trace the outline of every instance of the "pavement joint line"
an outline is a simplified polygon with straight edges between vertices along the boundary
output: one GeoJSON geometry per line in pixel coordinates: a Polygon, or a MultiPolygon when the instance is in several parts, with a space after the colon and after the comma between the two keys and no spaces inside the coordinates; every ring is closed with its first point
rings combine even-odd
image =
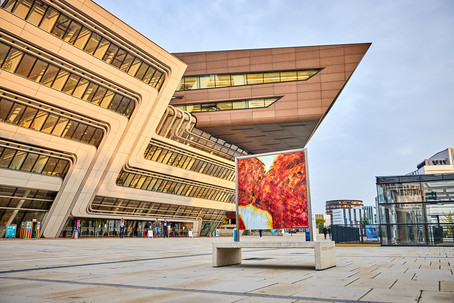
{"type": "MultiPolygon", "coordinates": [[[[167,287],[162,287],[146,286],[125,284],[105,283],[100,283],[76,281],[48,279],[43,279],[19,277],[0,277],[0,279],[20,280],[25,281],[43,282],[67,284],[72,284],[88,286],[109,287],[116,287],[132,289],[152,290],[163,291],[169,291],[182,292],[195,293],[238,296],[259,298],[280,299],[310,300],[320,302],[328,302],[347,303],[352,302],[352,300],[341,299],[335,298],[320,298],[296,296],[291,296],[267,294],[261,294],[246,292],[221,291],[213,290],[191,289],[167,287]]],[[[366,303],[384,303],[377,301],[360,301],[366,303]]],[[[354,301],[359,301],[363,296],[357,300],[353,300],[354,301]]]]}
{"type": "Polygon", "coordinates": [[[419,303],[422,297],[423,291],[424,290],[420,290],[420,294],[417,300],[417,303],[419,303]]]}
{"type": "Polygon", "coordinates": [[[390,289],[397,283],[398,279],[397,278],[394,282],[389,288],[390,289]]]}
{"type": "Polygon", "coordinates": [[[374,289],[372,288],[370,288],[368,292],[367,292],[362,296],[360,298],[359,297],[357,301],[359,301],[374,289]]]}
{"type": "Polygon", "coordinates": [[[343,286],[347,286],[353,283],[358,280],[359,280],[359,277],[350,282],[343,286]]]}

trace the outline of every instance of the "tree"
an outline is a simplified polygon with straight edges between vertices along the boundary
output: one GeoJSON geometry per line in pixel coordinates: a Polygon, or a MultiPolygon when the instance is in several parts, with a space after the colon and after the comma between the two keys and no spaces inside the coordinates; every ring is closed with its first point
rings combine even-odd
{"type": "Polygon", "coordinates": [[[326,221],[325,219],[321,218],[317,218],[316,220],[316,224],[320,231],[322,228],[323,230],[324,224],[326,221]]]}
{"type": "MultiPolygon", "coordinates": [[[[453,224],[454,222],[454,213],[453,211],[449,211],[446,215],[444,212],[442,213],[444,217],[445,218],[441,218],[441,221],[444,223],[449,223],[453,224]]],[[[448,225],[447,228],[447,235],[449,235],[453,236],[453,227],[448,225]]]]}
{"type": "Polygon", "coordinates": [[[367,216],[363,216],[360,221],[360,225],[362,226],[369,225],[370,223],[370,221],[368,217],[367,216]]]}

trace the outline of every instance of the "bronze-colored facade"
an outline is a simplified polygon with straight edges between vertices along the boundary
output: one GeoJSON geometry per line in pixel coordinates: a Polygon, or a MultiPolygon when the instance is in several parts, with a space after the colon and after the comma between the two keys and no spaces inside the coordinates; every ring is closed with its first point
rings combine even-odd
{"type": "Polygon", "coordinates": [[[262,73],[271,75],[277,72],[289,72],[309,70],[319,70],[316,74],[303,81],[298,80],[281,82],[270,80],[258,84],[183,90],[177,91],[171,104],[176,105],[246,100],[258,98],[279,98],[275,103],[263,108],[250,108],[238,110],[201,111],[192,113],[197,117],[197,128],[230,142],[249,152],[259,153],[300,148],[305,145],[334,103],[371,44],[356,44],[245,50],[181,53],[173,54],[189,65],[183,77],[206,75],[213,77],[221,77],[230,74],[233,83],[233,75],[262,73]]]}

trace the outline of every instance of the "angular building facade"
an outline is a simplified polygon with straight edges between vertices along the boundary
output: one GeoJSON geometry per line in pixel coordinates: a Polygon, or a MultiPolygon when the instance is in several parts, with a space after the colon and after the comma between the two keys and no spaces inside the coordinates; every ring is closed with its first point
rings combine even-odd
{"type": "Polygon", "coordinates": [[[167,219],[177,235],[192,230],[195,235],[208,235],[228,212],[234,211],[234,157],[246,154],[303,147],[327,113],[371,44],[361,44],[200,53],[170,54],[92,1],[2,0],[0,14],[0,236],[5,237],[10,226],[16,226],[15,237],[71,237],[78,228],[81,236],[97,237],[118,235],[120,217],[127,220],[127,235],[142,236],[156,219],[167,219]]]}

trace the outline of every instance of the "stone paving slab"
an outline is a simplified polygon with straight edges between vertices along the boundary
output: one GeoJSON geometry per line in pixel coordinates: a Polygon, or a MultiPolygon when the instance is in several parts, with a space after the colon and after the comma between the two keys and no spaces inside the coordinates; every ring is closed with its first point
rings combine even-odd
{"type": "Polygon", "coordinates": [[[211,267],[211,246],[214,241],[225,242],[226,238],[145,239],[141,238],[129,239],[104,238],[100,239],[80,239],[0,240],[0,302],[198,302],[335,302],[344,303],[357,301],[388,302],[447,302],[454,297],[454,277],[451,267],[454,263],[454,247],[336,247],[337,266],[323,271],[315,271],[313,267],[313,255],[308,250],[288,249],[273,249],[260,251],[261,260],[253,250],[243,252],[243,265],[215,268],[211,267]]]}
{"type": "Polygon", "coordinates": [[[424,291],[421,296],[419,303],[432,303],[436,302],[438,303],[442,303],[447,302],[445,303],[450,303],[454,302],[454,297],[453,293],[447,292],[424,291]]]}

